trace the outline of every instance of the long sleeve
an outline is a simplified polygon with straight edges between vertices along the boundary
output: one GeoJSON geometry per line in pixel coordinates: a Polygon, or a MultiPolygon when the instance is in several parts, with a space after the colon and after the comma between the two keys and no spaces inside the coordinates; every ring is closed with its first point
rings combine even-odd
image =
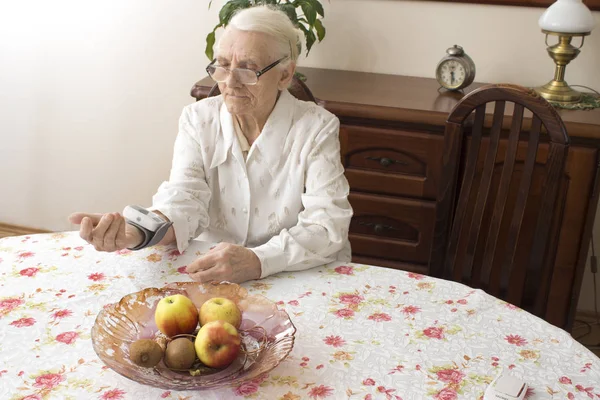
{"type": "Polygon", "coordinates": [[[206,228],[209,224],[208,206],[211,196],[211,192],[207,183],[204,168],[201,147],[198,141],[194,138],[197,134],[197,129],[190,116],[189,107],[185,107],[179,121],[179,129],[174,148],[174,152],[169,180],[162,183],[153,198],[152,209],[160,211],[173,223],[178,250],[182,252],[187,248],[190,240],[197,236],[198,229],[206,228]]]}
{"type": "Polygon", "coordinates": [[[305,180],[305,191],[302,197],[303,209],[298,216],[298,224],[288,229],[284,229],[266,243],[252,249],[261,261],[262,277],[283,271],[294,271],[312,268],[338,259],[338,254],[348,245],[348,231],[352,213],[352,209],[348,201],[349,187],[340,158],[339,121],[334,116],[316,136],[307,158],[305,180]]]}

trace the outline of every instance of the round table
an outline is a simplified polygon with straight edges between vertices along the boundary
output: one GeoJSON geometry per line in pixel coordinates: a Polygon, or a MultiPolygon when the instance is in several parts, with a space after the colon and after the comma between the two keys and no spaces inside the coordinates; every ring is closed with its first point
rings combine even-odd
{"type": "Polygon", "coordinates": [[[125,378],[103,365],[92,348],[89,332],[102,305],[116,302],[124,295],[149,287],[161,287],[174,281],[188,281],[184,266],[210,248],[208,243],[194,242],[182,256],[173,247],[156,247],[134,252],[100,253],[81,240],[76,232],[0,238],[0,399],[224,399],[237,398],[298,400],[303,399],[480,399],[489,383],[504,369],[530,384],[528,399],[579,399],[600,398],[600,360],[567,333],[526,312],[482,292],[457,283],[380,267],[356,264],[332,264],[306,271],[280,274],[242,285],[251,293],[264,295],[287,311],[297,329],[294,349],[281,364],[265,376],[237,387],[197,392],[175,392],[141,385],[125,378]]]}

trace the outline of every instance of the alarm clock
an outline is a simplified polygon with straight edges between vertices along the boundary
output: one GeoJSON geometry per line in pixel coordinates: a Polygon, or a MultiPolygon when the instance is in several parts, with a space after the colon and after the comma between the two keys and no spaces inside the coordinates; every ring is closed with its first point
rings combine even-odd
{"type": "Polygon", "coordinates": [[[475,65],[472,59],[466,54],[461,46],[455,45],[452,47],[447,49],[447,54],[438,64],[436,68],[436,78],[439,84],[448,90],[456,91],[464,88],[471,84],[475,77],[475,65]]]}

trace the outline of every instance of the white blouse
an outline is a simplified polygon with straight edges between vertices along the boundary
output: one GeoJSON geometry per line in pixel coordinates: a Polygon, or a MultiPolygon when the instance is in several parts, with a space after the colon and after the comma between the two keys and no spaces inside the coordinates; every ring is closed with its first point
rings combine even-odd
{"type": "Polygon", "coordinates": [[[251,146],[245,162],[234,128],[232,115],[228,112],[221,96],[208,98],[185,107],[179,122],[179,132],[175,142],[172,166],[169,181],[163,182],[154,196],[152,209],[159,210],[173,222],[178,250],[182,253],[193,238],[210,242],[227,242],[251,248],[260,259],[263,277],[282,271],[303,270],[334,261],[350,261],[351,255],[348,233],[352,210],[347,198],[350,189],[340,160],[339,121],[334,115],[313,103],[298,100],[287,91],[283,90],[260,135],[251,146]]]}

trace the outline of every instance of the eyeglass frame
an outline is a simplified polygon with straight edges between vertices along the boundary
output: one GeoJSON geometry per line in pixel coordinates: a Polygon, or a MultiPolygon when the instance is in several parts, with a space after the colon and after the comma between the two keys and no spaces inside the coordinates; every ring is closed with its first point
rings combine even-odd
{"type": "MultiPolygon", "coordinates": [[[[232,70],[239,69],[247,70],[256,73],[257,82],[253,84],[244,84],[247,85],[254,85],[258,82],[259,78],[267,72],[272,69],[279,64],[285,59],[290,57],[288,54],[272,63],[267,66],[259,71],[255,71],[247,68],[234,68],[232,69],[221,66],[217,66],[226,70],[230,74],[232,70]]],[[[217,60],[215,57],[211,62],[205,69],[207,73],[215,82],[220,83],[214,79],[209,71],[209,68],[214,65],[217,60]]],[[[220,82],[225,82],[224,80],[220,82]]]]}

